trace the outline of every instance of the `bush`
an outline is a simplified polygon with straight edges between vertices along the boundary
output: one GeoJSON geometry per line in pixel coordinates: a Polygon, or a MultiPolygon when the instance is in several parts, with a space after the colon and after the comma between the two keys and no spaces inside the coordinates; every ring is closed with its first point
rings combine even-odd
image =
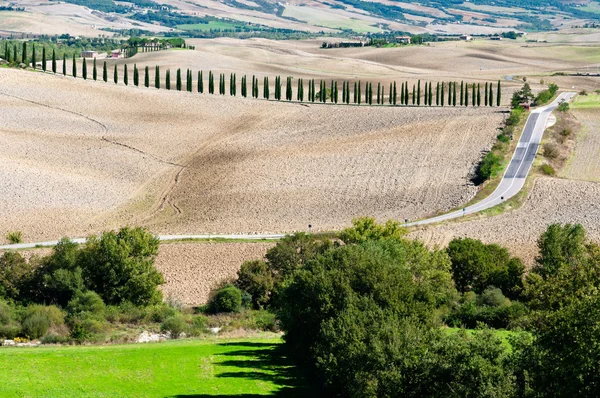
{"type": "Polygon", "coordinates": [[[49,306],[37,305],[31,305],[24,308],[21,312],[21,321],[23,322],[25,319],[34,315],[40,315],[48,319],[51,326],[59,326],[64,325],[65,314],[61,309],[53,305],[49,306]]]}
{"type": "Polygon", "coordinates": [[[76,293],[75,297],[68,303],[67,310],[70,315],[74,315],[82,317],[88,316],[104,318],[106,307],[100,296],[97,293],[90,291],[84,293],[80,292],[76,293]]]}
{"type": "Polygon", "coordinates": [[[214,313],[240,312],[241,308],[242,300],[242,295],[240,290],[234,286],[229,285],[218,290],[209,302],[209,310],[214,313]]]}
{"type": "Polygon", "coordinates": [[[579,95],[583,96],[587,96],[588,94],[588,92],[584,89],[583,91],[582,89],[579,93],[579,95]]]}
{"type": "Polygon", "coordinates": [[[6,238],[10,243],[14,244],[18,244],[23,242],[22,233],[21,231],[12,231],[7,234],[6,238]]]}
{"type": "Polygon", "coordinates": [[[344,229],[340,235],[340,240],[347,244],[357,244],[362,243],[368,240],[377,240],[390,239],[398,241],[401,241],[408,231],[397,222],[389,220],[384,224],[377,224],[375,218],[371,217],[360,217],[362,218],[353,219],[351,228],[344,229]]]}
{"type": "Polygon", "coordinates": [[[560,149],[557,144],[553,143],[545,143],[543,147],[543,156],[549,159],[556,159],[560,154],[560,149]]]}
{"type": "Polygon", "coordinates": [[[486,289],[478,298],[480,301],[480,305],[484,305],[492,307],[498,307],[510,304],[510,300],[505,297],[501,290],[492,286],[486,289]]]}
{"type": "Polygon", "coordinates": [[[257,309],[262,308],[269,302],[270,296],[274,287],[273,275],[266,262],[259,260],[253,261],[245,261],[238,272],[238,278],[235,284],[237,287],[249,294],[252,306],[257,309]]]}
{"type": "Polygon", "coordinates": [[[558,107],[558,110],[561,112],[565,112],[569,111],[570,108],[569,103],[565,102],[561,102],[558,107]]]}
{"type": "Polygon", "coordinates": [[[208,325],[209,321],[208,320],[205,316],[200,315],[192,317],[191,324],[191,326],[189,330],[191,335],[196,336],[203,334],[208,332],[208,325]]]}
{"type": "Polygon", "coordinates": [[[555,169],[550,165],[545,163],[540,166],[540,170],[545,174],[550,176],[554,176],[556,173],[555,169]]]}
{"type": "Polygon", "coordinates": [[[162,323],[161,328],[161,332],[170,332],[172,338],[176,339],[187,329],[187,325],[185,321],[181,315],[176,315],[168,318],[162,323]]]}
{"type": "Polygon", "coordinates": [[[32,261],[28,262],[20,253],[7,251],[0,258],[0,298],[4,297],[9,299],[18,300],[25,292],[32,272],[35,266],[32,261]]]}
{"type": "Polygon", "coordinates": [[[497,137],[498,140],[503,143],[507,143],[510,142],[510,137],[507,135],[503,134],[499,134],[497,137]]]}
{"type": "Polygon", "coordinates": [[[22,320],[22,333],[26,336],[31,339],[37,339],[43,337],[47,333],[49,329],[51,324],[48,318],[41,314],[34,314],[22,320]]]}
{"type": "Polygon", "coordinates": [[[21,334],[21,329],[19,326],[15,325],[0,325],[0,337],[5,339],[14,340],[17,336],[21,334]]]}
{"type": "Polygon", "coordinates": [[[0,299],[0,326],[2,325],[6,325],[13,321],[15,318],[15,312],[13,308],[6,302],[0,299]]]}
{"type": "Polygon", "coordinates": [[[478,167],[476,173],[476,177],[473,181],[477,184],[481,184],[497,174],[501,168],[502,157],[494,152],[488,152],[483,158],[478,167]]]}
{"type": "Polygon", "coordinates": [[[147,320],[149,315],[146,307],[137,306],[127,301],[122,303],[118,307],[114,307],[118,310],[117,320],[122,323],[126,323],[135,324],[141,323],[147,320]]]}
{"type": "Polygon", "coordinates": [[[256,313],[255,317],[256,327],[258,330],[275,332],[279,332],[279,327],[276,318],[275,314],[265,311],[261,311],[256,313]]]}
{"type": "Polygon", "coordinates": [[[153,306],[150,310],[150,318],[153,322],[160,323],[164,321],[168,318],[172,317],[178,314],[178,310],[175,308],[165,304],[153,306]]]}
{"type": "Polygon", "coordinates": [[[41,339],[41,343],[46,345],[51,344],[67,344],[71,343],[72,339],[68,336],[61,336],[54,334],[48,334],[41,339]]]}

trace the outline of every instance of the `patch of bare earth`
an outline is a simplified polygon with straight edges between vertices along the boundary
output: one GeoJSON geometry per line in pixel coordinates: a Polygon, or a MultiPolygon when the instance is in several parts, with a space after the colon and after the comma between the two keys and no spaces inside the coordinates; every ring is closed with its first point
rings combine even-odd
{"type": "Polygon", "coordinates": [[[565,178],[579,180],[593,181],[600,182],[600,108],[591,108],[589,109],[578,109],[572,111],[583,126],[582,130],[578,134],[575,149],[576,154],[570,162],[566,166],[564,170],[560,175],[565,178]]]}
{"type": "Polygon", "coordinates": [[[187,305],[199,305],[207,302],[211,289],[224,280],[231,280],[236,278],[237,272],[244,261],[262,259],[268,250],[275,243],[206,243],[190,242],[185,243],[161,244],[155,266],[163,274],[166,283],[161,287],[165,298],[187,305]]]}
{"type": "Polygon", "coordinates": [[[600,242],[600,183],[575,181],[544,177],[535,180],[534,185],[526,201],[522,207],[516,210],[496,216],[465,222],[458,222],[419,228],[410,233],[411,238],[420,239],[430,245],[446,246],[451,239],[459,237],[468,237],[481,240],[487,243],[497,243],[506,247],[515,255],[531,264],[537,253],[536,241],[541,234],[551,223],[572,224],[580,223],[586,228],[588,235],[592,240],[600,242]]]}

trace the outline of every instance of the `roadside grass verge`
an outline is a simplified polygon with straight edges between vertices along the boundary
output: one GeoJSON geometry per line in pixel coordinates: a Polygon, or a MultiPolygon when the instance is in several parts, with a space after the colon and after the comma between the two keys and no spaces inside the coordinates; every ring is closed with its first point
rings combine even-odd
{"type": "Polygon", "coordinates": [[[267,339],[256,338],[240,340],[191,340],[117,346],[12,348],[0,349],[0,383],[3,397],[43,396],[50,397],[200,397],[216,395],[225,396],[301,396],[304,388],[293,367],[282,352],[281,339],[267,339]]]}

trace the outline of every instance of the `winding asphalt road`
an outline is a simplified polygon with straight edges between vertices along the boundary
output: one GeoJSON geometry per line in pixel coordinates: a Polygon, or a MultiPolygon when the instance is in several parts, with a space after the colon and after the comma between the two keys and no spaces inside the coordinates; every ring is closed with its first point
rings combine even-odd
{"type": "MultiPolygon", "coordinates": [[[[412,226],[430,224],[457,218],[493,207],[514,196],[523,188],[527,176],[531,168],[537,152],[550,115],[558,106],[560,102],[571,100],[575,93],[561,93],[554,102],[549,105],[536,109],[531,112],[510,163],[499,185],[491,195],[477,203],[461,210],[455,211],[431,218],[405,224],[407,226],[412,226]]],[[[162,241],[193,239],[228,239],[237,240],[256,239],[275,240],[283,238],[285,234],[224,235],[223,235],[203,234],[199,235],[163,235],[158,237],[162,241]]],[[[59,241],[48,241],[44,242],[15,244],[0,246],[0,250],[11,249],[29,249],[37,247],[51,247],[56,245],[59,241]]],[[[79,238],[71,240],[78,244],[85,243],[86,238],[79,238]]]]}

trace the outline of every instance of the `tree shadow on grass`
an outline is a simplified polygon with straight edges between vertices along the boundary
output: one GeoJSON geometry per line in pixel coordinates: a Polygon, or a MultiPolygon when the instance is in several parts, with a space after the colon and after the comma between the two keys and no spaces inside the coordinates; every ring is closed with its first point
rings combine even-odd
{"type": "MultiPolygon", "coordinates": [[[[255,380],[273,383],[277,387],[277,391],[267,396],[282,398],[291,398],[311,396],[315,398],[320,396],[309,388],[306,381],[287,355],[282,344],[255,342],[225,342],[218,345],[239,348],[236,350],[219,354],[220,360],[215,361],[218,365],[236,369],[235,371],[225,372],[217,374],[216,378],[223,378],[255,380]],[[241,360],[236,357],[244,357],[248,359],[241,360]]],[[[264,397],[268,395],[252,394],[216,394],[200,394],[176,395],[168,398],[206,398],[213,397],[252,398],[264,397]]]]}

